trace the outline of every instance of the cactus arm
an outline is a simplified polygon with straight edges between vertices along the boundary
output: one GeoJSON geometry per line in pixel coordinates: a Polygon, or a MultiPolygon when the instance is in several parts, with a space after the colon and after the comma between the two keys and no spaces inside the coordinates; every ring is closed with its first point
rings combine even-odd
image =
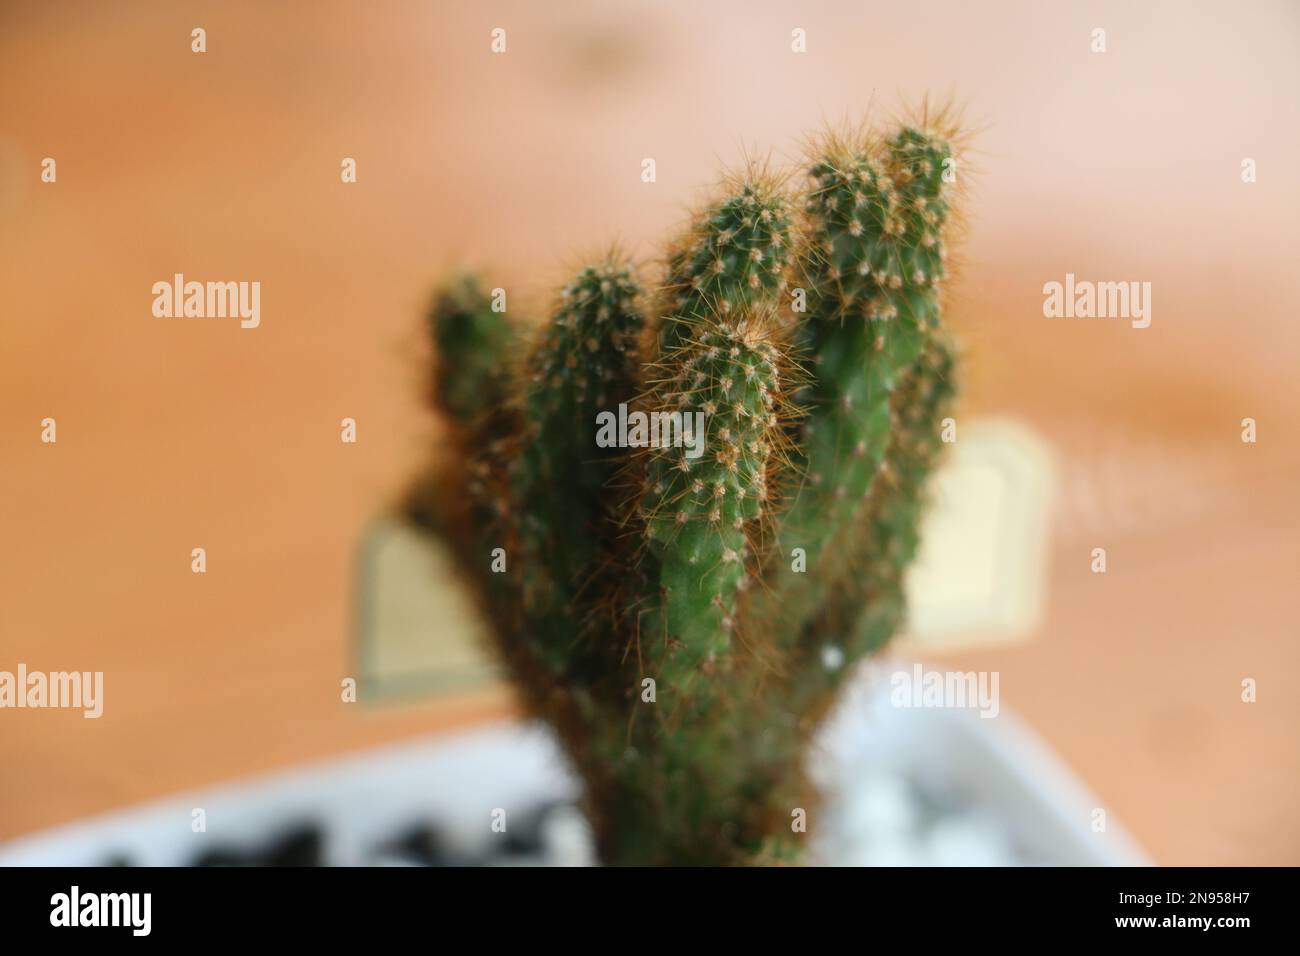
{"type": "Polygon", "coordinates": [[[748,306],[773,302],[784,287],[792,245],[792,221],[780,183],[764,170],[752,167],[743,176],[731,177],[724,183],[724,196],[696,216],[687,232],[669,252],[662,307],[664,318],[660,332],[660,349],[668,354],[691,329],[693,319],[739,314],[748,306]]]}
{"type": "Polygon", "coordinates": [[[797,462],[803,469],[803,483],[781,523],[778,547],[769,567],[770,592],[753,612],[775,623],[777,643],[787,648],[799,640],[804,623],[817,613],[846,569],[843,556],[864,532],[861,513],[890,445],[892,397],[899,382],[918,358],[929,330],[938,325],[940,312],[939,284],[944,275],[943,229],[948,215],[941,172],[948,146],[907,127],[885,144],[829,140],[811,167],[812,186],[808,202],[808,243],[800,265],[808,286],[810,311],[798,329],[815,380],[806,397],[810,406],[797,462]],[[794,570],[789,557],[795,548],[804,548],[808,564],[805,574],[794,570]]]}
{"type": "Polygon", "coordinates": [[[575,602],[599,552],[610,518],[604,490],[619,466],[617,449],[597,447],[597,415],[635,397],[639,369],[635,346],[643,321],[637,302],[640,292],[629,263],[612,252],[605,260],[582,270],[562,291],[547,327],[528,359],[523,386],[524,433],[519,454],[510,477],[511,512],[517,529],[519,570],[525,611],[534,619],[535,637],[546,645],[542,651],[554,667],[561,667],[578,631],[581,613],[575,602]]]}
{"type": "Polygon", "coordinates": [[[476,277],[471,274],[462,274],[444,285],[436,296],[428,317],[429,330],[439,362],[434,389],[435,404],[456,421],[468,422],[505,404],[509,397],[511,358],[517,343],[514,330],[504,312],[493,311],[489,297],[483,292],[476,277]]]}
{"type": "Polygon", "coordinates": [[[657,656],[661,680],[677,690],[689,688],[700,668],[727,654],[735,624],[735,603],[761,519],[770,514],[767,478],[770,457],[782,438],[776,409],[781,391],[778,350],[768,339],[773,321],[760,316],[747,316],[735,325],[722,321],[695,321],[688,336],[654,368],[660,377],[652,389],[650,407],[665,414],[681,413],[701,418],[704,434],[699,457],[691,457],[691,448],[652,448],[647,465],[643,503],[646,547],[658,562],[666,610],[667,651],[657,656]]]}
{"type": "Polygon", "coordinates": [[[938,335],[927,342],[923,354],[908,373],[896,396],[894,427],[885,467],[874,483],[864,517],[866,530],[846,559],[852,571],[838,578],[817,616],[805,626],[791,672],[796,675],[788,706],[800,713],[824,713],[851,668],[843,665],[869,655],[883,645],[901,625],[906,610],[903,590],[904,574],[918,551],[920,518],[926,505],[927,482],[942,455],[942,420],[951,413],[955,392],[953,346],[938,335]],[[823,666],[823,653],[833,648],[840,667],[823,666]]]}
{"type": "Polygon", "coordinates": [[[734,699],[743,663],[735,617],[737,598],[753,568],[753,556],[772,514],[767,475],[783,455],[785,357],[772,332],[778,323],[770,305],[763,310],[690,321],[690,331],[648,371],[651,383],[644,407],[656,411],[700,411],[704,415],[705,439],[697,458],[686,457],[684,448],[647,448],[640,454],[644,485],[638,503],[644,563],[655,571],[657,599],[642,618],[633,676],[654,676],[659,701],[610,747],[619,770],[617,810],[605,821],[604,856],[624,862],[736,863],[750,857],[765,829],[748,815],[767,806],[761,798],[736,799],[754,784],[747,764],[730,759],[739,749],[742,724],[735,716],[746,702],[734,699]]]}
{"type": "Polygon", "coordinates": [[[728,699],[737,688],[737,597],[749,582],[771,510],[768,477],[782,459],[787,415],[784,348],[777,336],[776,299],[784,285],[791,246],[791,223],[781,185],[758,169],[726,182],[723,197],[706,208],[669,254],[654,358],[645,371],[645,412],[704,413],[706,442],[700,458],[686,459],[681,448],[646,449],[632,461],[633,515],[627,524],[641,541],[625,577],[637,591],[622,598],[626,685],[637,690],[645,676],[656,680],[658,702],[649,706],[632,697],[631,722],[607,743],[615,793],[597,827],[604,858],[624,862],[734,863],[746,858],[745,842],[757,843],[760,826],[741,819],[762,801],[737,802],[749,769],[727,757],[736,750],[740,722],[723,715],[742,702],[728,699]]]}
{"type": "Polygon", "coordinates": [[[446,444],[455,451],[426,466],[405,493],[399,507],[402,514],[416,527],[451,538],[463,538],[473,522],[465,488],[479,480],[472,462],[481,457],[485,448],[496,445],[514,430],[508,412],[511,383],[508,371],[517,342],[516,332],[504,313],[495,312],[475,275],[463,272],[448,279],[436,291],[425,321],[435,361],[428,389],[429,405],[443,417],[447,432],[446,444]]]}

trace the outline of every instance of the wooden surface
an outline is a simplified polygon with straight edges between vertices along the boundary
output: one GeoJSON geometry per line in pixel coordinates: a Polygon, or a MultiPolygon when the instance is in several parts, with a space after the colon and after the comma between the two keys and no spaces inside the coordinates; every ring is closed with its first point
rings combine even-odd
{"type": "Polygon", "coordinates": [[[970,232],[952,314],[968,345],[964,414],[1005,413],[1028,423],[1057,451],[1062,477],[1045,618],[1032,642],[943,654],[942,664],[1000,671],[1003,704],[1024,715],[1161,863],[1300,863],[1300,719],[1297,312],[1300,15],[1295,6],[1175,3],[934,5],[691,3],[561,4],[5,4],[0,27],[0,668],[104,670],[106,715],[0,711],[0,839],[154,796],[504,713],[502,693],[376,710],[340,703],[339,681],[349,673],[355,548],[365,527],[436,444],[437,430],[419,409],[421,308],[439,271],[462,259],[490,265],[517,313],[534,312],[577,253],[618,237],[647,262],[719,165],[751,152],[788,160],[816,124],[951,86],[980,131],[961,173],[971,178],[970,232]],[[192,278],[262,282],[262,327],[249,331],[226,319],[154,319],[150,286],[178,271],[192,278]],[[1086,279],[1153,282],[1153,324],[1142,331],[1115,320],[1044,319],[1042,285],[1069,272],[1086,279]],[[493,26],[508,28],[508,53],[487,52],[493,26]],[[1108,574],[1089,572],[1090,550],[1108,548],[1108,574]],[[1244,416],[1260,422],[1257,445],[1238,440],[1244,416]],[[1107,29],[1108,53],[1089,53],[1089,30],[1107,29]],[[357,158],[359,183],[340,184],[340,161],[357,158]],[[358,420],[358,444],[339,442],[341,418],[358,420]],[[40,421],[58,419],[58,444],[40,443],[40,421]],[[793,27],[807,29],[808,54],[789,52],[793,27]],[[1239,701],[1242,678],[1258,680],[1258,704],[1239,701]],[[190,52],[192,27],[208,30],[208,53],[190,52]],[[207,548],[208,573],[190,573],[193,547],[207,548]],[[1258,183],[1240,182],[1242,157],[1257,159],[1258,183]],[[57,158],[58,183],[39,181],[44,156],[57,158]],[[658,182],[639,181],[645,156],[657,159],[658,182]]]}

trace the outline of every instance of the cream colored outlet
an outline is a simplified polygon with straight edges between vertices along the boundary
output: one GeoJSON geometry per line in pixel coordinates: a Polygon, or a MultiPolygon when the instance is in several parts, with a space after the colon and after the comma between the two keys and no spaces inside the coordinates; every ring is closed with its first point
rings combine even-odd
{"type": "Polygon", "coordinates": [[[394,518],[381,518],[370,527],[362,548],[359,587],[359,664],[365,699],[434,694],[480,687],[497,680],[497,673],[488,653],[484,626],[445,546],[438,539],[394,518]]]}
{"type": "Polygon", "coordinates": [[[931,490],[932,505],[923,522],[920,553],[906,580],[909,605],[908,642],[919,648],[931,649],[1022,640],[1032,635],[1039,623],[1043,604],[1055,470],[1051,451],[1029,428],[1010,419],[961,421],[947,461],[934,477],[931,490]]]}

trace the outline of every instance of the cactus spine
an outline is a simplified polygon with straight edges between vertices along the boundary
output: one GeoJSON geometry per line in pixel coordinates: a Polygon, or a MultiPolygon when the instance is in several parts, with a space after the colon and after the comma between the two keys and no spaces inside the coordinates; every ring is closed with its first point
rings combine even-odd
{"type": "Polygon", "coordinates": [[[587,789],[587,805],[603,858],[610,863],[747,863],[798,859],[802,836],[790,818],[815,800],[802,775],[807,742],[852,663],[885,642],[903,620],[903,572],[914,555],[926,481],[940,453],[940,421],[951,410],[954,352],[940,324],[950,198],[945,175],[952,132],[941,115],[898,129],[886,139],[862,135],[824,138],[810,157],[800,216],[785,182],[756,166],[728,180],[669,251],[659,294],[642,296],[632,264],[616,252],[583,269],[565,286],[535,344],[512,376],[509,402],[485,367],[508,368],[494,323],[462,297],[443,296],[432,325],[445,356],[439,394],[467,455],[438,486],[470,501],[465,518],[440,525],[473,572],[500,651],[531,711],[554,723],[587,789]],[[677,432],[680,444],[605,449],[595,444],[598,416],[622,404],[677,432]],[[510,562],[504,575],[489,572],[489,555],[499,547],[510,562]],[[825,665],[828,646],[843,666],[825,665]]]}

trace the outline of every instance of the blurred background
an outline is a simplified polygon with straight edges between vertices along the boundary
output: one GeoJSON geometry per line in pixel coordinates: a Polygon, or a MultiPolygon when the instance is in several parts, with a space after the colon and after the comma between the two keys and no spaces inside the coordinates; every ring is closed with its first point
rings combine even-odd
{"type": "Polygon", "coordinates": [[[0,669],[104,671],[104,717],[38,709],[0,711],[0,841],[145,802],[403,742],[438,739],[512,715],[511,696],[464,653],[473,629],[444,575],[427,579],[428,647],[445,646],[469,679],[425,682],[343,703],[339,683],[374,661],[380,639],[359,609],[376,593],[376,523],[438,445],[438,426],[420,404],[429,361],[420,322],[435,280],[466,262],[509,290],[511,313],[535,316],[581,253],[617,238],[649,265],[722,166],[756,154],[796,163],[802,136],[826,123],[888,114],[928,93],[957,98],[973,135],[959,167],[969,189],[969,231],[949,315],[968,349],[959,422],[1001,422],[1034,437],[1048,535],[1027,553],[1031,612],[1012,626],[948,627],[941,641],[913,633],[898,651],[941,668],[999,672],[1001,700],[1158,864],[1300,864],[1300,589],[1299,281],[1300,7],[1292,3],[945,3],[795,2],[334,3],[14,3],[0,13],[0,669]],[[153,318],[151,285],[180,271],[194,279],[261,281],[261,327],[246,331],[234,320],[153,318]],[[1090,280],[1151,282],[1152,323],[1043,317],[1043,285],[1069,274],[1090,280]],[[40,442],[44,418],[57,419],[58,444],[40,442]],[[494,27],[507,30],[507,53],[489,52],[494,27]],[[356,419],[357,443],[339,441],[343,417],[356,419]],[[356,159],[357,183],[339,182],[343,158],[356,159]],[[207,549],[207,573],[190,572],[194,547],[207,549]],[[57,183],[41,182],[43,158],[57,160],[57,183]],[[1241,442],[1244,417],[1257,420],[1258,442],[1241,442]],[[657,182],[641,182],[642,158],[656,159],[657,182]],[[1107,549],[1107,573],[1090,570],[1096,547],[1107,549]],[[190,51],[194,28],[206,29],[207,52],[190,51]],[[807,53],[791,52],[793,29],[806,30],[807,53]],[[1245,678],[1257,681],[1257,703],[1240,699],[1245,678]]]}

